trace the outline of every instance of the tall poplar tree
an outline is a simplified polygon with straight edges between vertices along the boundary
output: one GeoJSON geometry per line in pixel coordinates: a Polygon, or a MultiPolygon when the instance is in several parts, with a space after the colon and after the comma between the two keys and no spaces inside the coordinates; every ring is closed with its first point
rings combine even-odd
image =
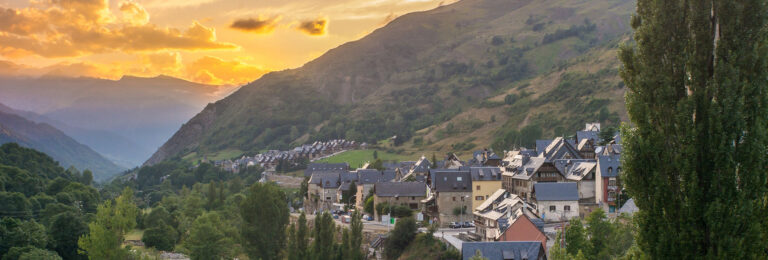
{"type": "Polygon", "coordinates": [[[765,0],[706,0],[698,1],[676,0],[637,0],[637,12],[631,21],[635,44],[622,46],[618,56],[623,64],[621,75],[627,87],[626,102],[631,124],[622,127],[624,150],[624,182],[640,211],[636,216],[638,220],[638,245],[643,252],[653,259],[752,259],[765,257],[768,229],[766,225],[766,125],[768,121],[766,49],[766,18],[768,14],[765,0]]]}

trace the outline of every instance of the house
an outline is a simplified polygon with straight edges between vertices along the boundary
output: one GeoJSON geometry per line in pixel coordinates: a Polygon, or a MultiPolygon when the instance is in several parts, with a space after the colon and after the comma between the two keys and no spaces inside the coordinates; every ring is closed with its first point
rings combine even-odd
{"type": "MultiPolygon", "coordinates": [[[[386,203],[390,205],[399,205],[408,207],[413,210],[419,210],[419,202],[427,197],[427,187],[425,183],[415,182],[383,182],[374,184],[374,206],[382,203],[386,203]]],[[[374,210],[376,216],[379,216],[379,211],[374,210]]]]}
{"type": "Polygon", "coordinates": [[[548,238],[544,232],[544,221],[537,216],[531,213],[525,208],[522,208],[517,210],[509,221],[511,222],[498,239],[498,241],[518,241],[522,242],[527,241],[540,241],[543,248],[547,250],[546,246],[548,238]]]}
{"type": "Polygon", "coordinates": [[[338,201],[337,191],[341,183],[340,180],[340,173],[332,171],[330,172],[314,172],[308,181],[307,203],[307,210],[321,211],[331,209],[332,204],[338,201]]]}
{"type": "Polygon", "coordinates": [[[583,217],[587,216],[599,206],[596,200],[596,187],[595,175],[597,163],[596,160],[590,159],[571,160],[570,159],[555,160],[555,166],[565,178],[565,182],[576,182],[579,196],[579,202],[580,216],[583,217]]]}
{"type": "Polygon", "coordinates": [[[474,151],[472,159],[469,160],[468,163],[471,166],[499,166],[501,162],[502,158],[487,149],[480,151],[474,151]]]}
{"type": "Polygon", "coordinates": [[[537,205],[537,209],[539,213],[546,222],[559,222],[566,221],[579,216],[579,202],[577,183],[573,182],[563,182],[559,183],[540,183],[534,184],[534,195],[537,205]]]}
{"type": "Polygon", "coordinates": [[[537,260],[547,260],[545,249],[539,241],[530,241],[520,242],[516,241],[514,242],[468,242],[462,244],[462,259],[467,260],[476,255],[478,250],[482,256],[490,260],[516,260],[520,259],[537,260]]]}
{"type": "Polygon", "coordinates": [[[469,169],[460,169],[458,170],[430,170],[431,186],[430,186],[433,196],[434,202],[428,202],[432,211],[427,214],[438,219],[442,226],[448,226],[450,222],[463,221],[471,221],[471,216],[466,213],[471,210],[472,182],[471,175],[469,169]]]}
{"type": "Polygon", "coordinates": [[[599,155],[597,159],[596,184],[595,183],[596,193],[596,203],[602,206],[607,213],[615,213],[617,209],[617,202],[616,200],[621,190],[621,185],[619,181],[619,176],[621,169],[620,155],[599,155]]]}
{"type": "Polygon", "coordinates": [[[356,207],[360,210],[362,210],[364,206],[364,203],[370,193],[374,189],[374,185],[377,183],[389,182],[394,180],[396,176],[396,170],[385,170],[381,171],[373,169],[357,169],[358,176],[356,201],[356,207]]]}
{"type": "Polygon", "coordinates": [[[331,171],[336,172],[345,172],[349,170],[349,165],[346,163],[310,163],[307,167],[304,172],[304,177],[308,177],[312,176],[312,173],[317,172],[327,172],[331,171]]]}
{"type": "Polygon", "coordinates": [[[624,204],[618,211],[619,214],[623,214],[625,213],[629,215],[635,215],[633,214],[639,211],[639,209],[634,202],[634,200],[630,198],[630,199],[625,202],[624,204]]]}
{"type": "Polygon", "coordinates": [[[532,199],[533,185],[539,181],[539,177],[538,173],[540,168],[544,165],[546,159],[542,157],[534,156],[526,150],[520,150],[516,151],[508,152],[504,162],[505,166],[503,167],[502,178],[502,187],[508,191],[519,196],[524,199],[529,201],[532,199]]]}
{"type": "MultiPolygon", "coordinates": [[[[543,223],[535,212],[537,210],[516,195],[508,192],[503,189],[499,189],[482,204],[478,207],[474,209],[473,216],[474,216],[475,232],[469,234],[477,240],[486,241],[498,241],[510,226],[510,224],[516,222],[523,215],[527,215],[529,219],[537,219],[537,222],[543,223]]],[[[525,240],[528,241],[537,241],[535,240],[525,240]]],[[[537,236],[529,236],[533,238],[537,236]]]]}
{"type": "Polygon", "coordinates": [[[496,191],[502,188],[501,168],[497,167],[470,167],[470,173],[472,180],[472,209],[473,209],[479,206],[496,191]]]}
{"type": "Polygon", "coordinates": [[[342,203],[346,204],[351,203],[354,201],[342,201],[342,194],[349,191],[354,184],[357,189],[358,176],[358,172],[341,172],[339,175],[340,184],[337,190],[337,203],[342,203]]]}

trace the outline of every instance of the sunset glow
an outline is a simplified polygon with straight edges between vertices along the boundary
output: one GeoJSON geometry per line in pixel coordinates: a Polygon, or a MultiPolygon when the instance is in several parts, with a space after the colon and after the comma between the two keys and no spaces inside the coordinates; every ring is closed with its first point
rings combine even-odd
{"type": "Polygon", "coordinates": [[[428,0],[333,0],[325,1],[303,0],[236,1],[226,0],[152,0],[126,1],[91,0],[36,0],[30,1],[0,0],[0,76],[36,76],[47,75],[117,79],[125,75],[152,77],[163,74],[201,83],[220,85],[238,85],[252,81],[267,72],[298,67],[328,50],[341,44],[364,36],[400,15],[410,12],[430,9],[454,1],[428,0]]]}

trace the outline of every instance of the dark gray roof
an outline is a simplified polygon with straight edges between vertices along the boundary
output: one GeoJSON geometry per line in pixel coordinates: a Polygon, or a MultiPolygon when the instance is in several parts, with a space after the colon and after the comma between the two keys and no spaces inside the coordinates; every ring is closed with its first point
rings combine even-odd
{"type": "Polygon", "coordinates": [[[562,159],[566,158],[571,159],[581,159],[581,157],[573,142],[559,137],[554,139],[550,145],[545,148],[544,153],[544,158],[549,162],[550,162],[556,159],[562,159]]]}
{"type": "Polygon", "coordinates": [[[578,191],[576,182],[564,182],[560,183],[538,183],[534,184],[534,191],[537,201],[578,201],[578,191]]]}
{"type": "Polygon", "coordinates": [[[466,242],[462,244],[462,258],[465,260],[472,258],[478,250],[481,252],[482,256],[490,260],[498,260],[511,259],[520,260],[524,259],[535,260],[541,256],[545,259],[546,257],[541,241],[505,241],[503,242],[466,242]]]}
{"type": "Polygon", "coordinates": [[[396,175],[395,170],[387,170],[381,171],[373,169],[362,169],[357,171],[359,176],[359,184],[371,184],[381,182],[388,182],[394,179],[396,175]]]}
{"type": "Polygon", "coordinates": [[[602,177],[617,177],[619,173],[619,169],[621,168],[620,155],[599,155],[598,158],[598,166],[600,173],[602,177]]]}
{"type": "Polygon", "coordinates": [[[376,183],[374,186],[374,191],[377,196],[382,197],[392,197],[397,195],[401,197],[412,196],[417,196],[422,197],[426,196],[426,184],[421,182],[383,182],[381,183],[376,183]]]}
{"type": "Polygon", "coordinates": [[[311,176],[313,172],[322,171],[346,171],[349,169],[349,165],[346,163],[310,163],[307,167],[304,172],[305,177],[307,177],[311,176]]]}
{"type": "Polygon", "coordinates": [[[309,181],[310,184],[315,184],[319,185],[323,188],[338,188],[340,184],[340,174],[337,172],[315,172],[311,177],[309,181]]]}
{"type": "Polygon", "coordinates": [[[470,170],[471,177],[473,181],[486,181],[501,180],[501,169],[498,167],[471,167],[470,170]]]}
{"type": "Polygon", "coordinates": [[[536,140],[536,146],[535,148],[537,153],[541,153],[544,152],[544,151],[549,144],[551,144],[553,140],[536,140]]]}
{"type": "Polygon", "coordinates": [[[579,143],[584,139],[588,139],[593,141],[593,143],[598,144],[600,140],[598,131],[577,131],[576,136],[576,142],[579,143]]]}
{"type": "Polygon", "coordinates": [[[431,172],[432,176],[432,181],[433,189],[438,192],[471,192],[472,188],[472,179],[469,170],[442,170],[438,171],[431,172]]]}

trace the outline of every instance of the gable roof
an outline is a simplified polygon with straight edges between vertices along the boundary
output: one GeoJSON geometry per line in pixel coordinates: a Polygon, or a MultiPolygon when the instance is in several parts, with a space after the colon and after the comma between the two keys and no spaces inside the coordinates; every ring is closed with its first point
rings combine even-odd
{"type": "Polygon", "coordinates": [[[396,170],[387,170],[381,171],[373,169],[357,169],[358,177],[358,184],[372,184],[380,182],[388,182],[395,179],[396,174],[396,170]]]}
{"type": "Polygon", "coordinates": [[[534,184],[534,193],[536,197],[537,201],[579,201],[577,183],[573,182],[564,182],[562,183],[538,183],[534,184]]]}
{"type": "Polygon", "coordinates": [[[602,177],[617,177],[619,174],[621,166],[620,155],[600,155],[597,160],[598,164],[598,172],[599,170],[602,177]]]}
{"type": "Polygon", "coordinates": [[[572,159],[559,159],[554,161],[554,166],[566,179],[578,181],[583,179],[587,175],[595,170],[597,164],[596,160],[588,159],[570,160],[572,159]]]}
{"type": "Polygon", "coordinates": [[[639,211],[639,209],[634,202],[634,201],[631,197],[630,199],[626,201],[624,205],[617,211],[620,213],[627,213],[631,215],[638,211],[639,211]]]}
{"type": "Polygon", "coordinates": [[[508,242],[467,242],[462,244],[462,258],[465,260],[472,258],[478,250],[482,253],[483,257],[491,260],[508,259],[527,259],[534,260],[539,258],[540,254],[544,254],[542,245],[540,241],[528,241],[520,242],[516,241],[512,242],[506,241],[508,242]]]}
{"type": "Polygon", "coordinates": [[[471,177],[473,181],[501,181],[501,169],[498,167],[471,167],[470,170],[471,177]]]}
{"type": "Polygon", "coordinates": [[[575,145],[561,137],[557,137],[548,145],[540,156],[545,158],[548,163],[556,159],[582,159],[578,151],[575,147],[575,145]]]}
{"type": "Polygon", "coordinates": [[[313,173],[309,180],[309,184],[313,184],[318,185],[325,189],[334,188],[338,188],[340,184],[340,173],[336,172],[317,172],[313,173]]]}
{"type": "Polygon", "coordinates": [[[583,139],[584,140],[592,140],[595,144],[599,142],[600,140],[598,131],[577,131],[576,134],[576,139],[578,143],[581,143],[583,139]]]}
{"type": "Polygon", "coordinates": [[[536,140],[536,146],[535,148],[537,153],[541,153],[551,144],[553,140],[536,140]]]}
{"type": "Polygon", "coordinates": [[[310,163],[307,167],[304,172],[304,176],[306,177],[310,177],[314,172],[323,171],[335,171],[339,172],[346,171],[349,169],[349,165],[346,163],[310,163]]]}
{"type": "Polygon", "coordinates": [[[421,182],[384,182],[380,183],[376,183],[374,186],[374,191],[376,196],[383,197],[395,197],[393,196],[405,197],[409,196],[424,197],[426,196],[426,184],[421,182]]]}
{"type": "Polygon", "coordinates": [[[464,170],[447,170],[429,171],[432,176],[432,185],[434,190],[438,192],[471,192],[472,179],[470,173],[468,169],[464,170]]]}

